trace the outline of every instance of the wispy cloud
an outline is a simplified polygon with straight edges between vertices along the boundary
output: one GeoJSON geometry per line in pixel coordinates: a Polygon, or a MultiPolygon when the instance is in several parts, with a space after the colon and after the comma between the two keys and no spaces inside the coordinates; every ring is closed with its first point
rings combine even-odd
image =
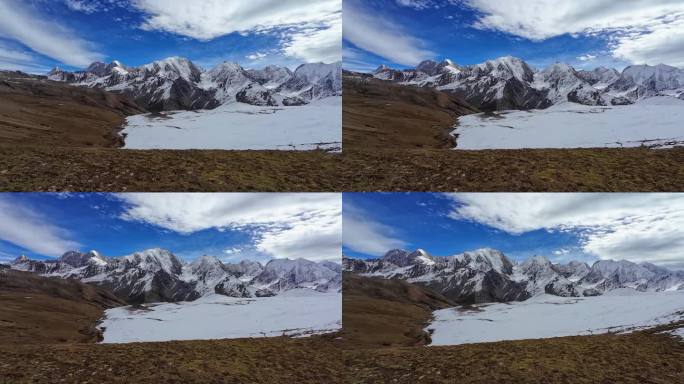
{"type": "Polygon", "coordinates": [[[684,258],[684,195],[676,194],[528,194],[456,194],[448,195],[456,202],[450,217],[459,220],[471,220],[513,234],[520,234],[536,230],[559,231],[573,231],[581,237],[581,246],[583,251],[603,259],[624,259],[636,261],[646,261],[668,265],[682,265],[684,258]]]}
{"type": "Polygon", "coordinates": [[[29,9],[26,3],[13,0],[2,0],[0,4],[0,37],[18,42],[36,52],[66,64],[76,66],[85,66],[94,61],[103,59],[103,55],[97,52],[93,45],[59,23],[59,21],[43,19],[29,9]]]}
{"type": "Polygon", "coordinates": [[[19,201],[8,196],[0,196],[0,239],[25,249],[47,256],[59,256],[70,250],[80,249],[81,244],[71,238],[71,234],[66,230],[51,222],[50,218],[44,216],[32,207],[23,205],[19,201]]]}
{"type": "Polygon", "coordinates": [[[358,0],[349,0],[344,2],[344,38],[357,47],[398,64],[412,66],[423,60],[435,57],[435,53],[426,48],[426,43],[419,39],[410,35],[401,25],[378,16],[358,0]]]}
{"type": "Polygon", "coordinates": [[[480,15],[474,25],[476,28],[500,31],[535,41],[541,41],[565,34],[591,36],[601,35],[608,39],[612,54],[616,58],[635,63],[644,63],[655,64],[663,62],[678,66],[684,66],[684,2],[668,0],[634,0],[627,2],[619,2],[611,0],[579,1],[551,0],[512,0],[503,2],[498,0],[463,0],[462,3],[477,11],[480,15]]]}
{"type": "Polygon", "coordinates": [[[189,2],[185,0],[133,0],[132,5],[146,15],[141,29],[163,31],[205,41],[233,33],[249,34],[268,33],[282,38],[281,47],[284,55],[298,58],[307,61],[338,61],[341,55],[341,0],[319,0],[312,3],[298,0],[261,0],[239,1],[207,0],[200,2],[189,2]]]}
{"type": "Polygon", "coordinates": [[[390,249],[403,248],[410,244],[396,237],[396,231],[391,227],[376,221],[365,211],[345,201],[344,209],[343,232],[343,245],[354,251],[373,256],[381,256],[390,249]]]}
{"type": "Polygon", "coordinates": [[[127,204],[121,217],[125,220],[143,222],[179,233],[188,234],[208,229],[242,229],[252,231],[254,235],[254,248],[277,258],[304,258],[312,260],[335,259],[339,258],[341,245],[341,195],[332,193],[312,194],[265,193],[193,194],[121,194],[117,196],[127,204]]]}

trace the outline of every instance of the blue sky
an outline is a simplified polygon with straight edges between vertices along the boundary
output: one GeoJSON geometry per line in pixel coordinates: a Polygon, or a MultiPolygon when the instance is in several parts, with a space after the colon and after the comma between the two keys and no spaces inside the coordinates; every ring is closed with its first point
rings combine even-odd
{"type": "Polygon", "coordinates": [[[341,197],[336,194],[96,194],[0,193],[0,261],[9,261],[22,254],[37,258],[56,258],[68,250],[87,251],[93,249],[107,256],[121,256],[151,248],[164,248],[189,261],[206,254],[218,257],[225,261],[239,261],[245,259],[264,261],[274,258],[305,258],[313,260],[339,260],[341,231],[341,197]],[[311,228],[317,228],[316,233],[311,233],[311,228]]]}
{"type": "Polygon", "coordinates": [[[637,262],[646,261],[684,269],[684,195],[678,194],[443,194],[419,193],[345,193],[343,209],[344,222],[343,237],[343,253],[349,256],[363,258],[375,258],[394,248],[413,250],[421,248],[436,256],[446,256],[486,247],[498,249],[515,260],[522,260],[535,255],[545,256],[556,263],[577,260],[591,262],[601,259],[624,259],[637,262]]]}
{"type": "Polygon", "coordinates": [[[684,2],[667,0],[630,0],[619,2],[612,0],[597,0],[590,2],[557,0],[367,0],[345,0],[344,5],[344,68],[368,72],[383,63],[397,68],[412,67],[424,59],[440,60],[448,58],[461,65],[477,64],[493,58],[510,55],[522,58],[535,67],[542,68],[559,61],[568,63],[578,68],[590,69],[599,66],[615,67],[620,70],[630,64],[668,64],[684,68],[684,2]]]}
{"type": "Polygon", "coordinates": [[[0,69],[13,69],[34,73],[44,73],[57,66],[72,70],[85,68],[93,61],[121,61],[124,65],[137,66],[172,56],[187,57],[203,67],[209,68],[223,61],[236,61],[249,68],[260,68],[270,64],[286,65],[293,68],[304,62],[329,62],[341,60],[341,0],[321,0],[311,3],[294,0],[253,0],[242,2],[215,0],[196,2],[180,0],[3,0],[0,3],[0,69]]]}

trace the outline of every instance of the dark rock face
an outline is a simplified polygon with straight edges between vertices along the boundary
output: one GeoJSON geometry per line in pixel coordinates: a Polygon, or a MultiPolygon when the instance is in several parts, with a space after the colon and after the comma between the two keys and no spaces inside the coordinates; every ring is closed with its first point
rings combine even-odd
{"type": "Polygon", "coordinates": [[[521,301],[540,294],[548,294],[567,297],[595,296],[616,288],[630,287],[642,291],[657,291],[676,288],[684,289],[684,273],[673,271],[647,263],[637,264],[626,261],[598,261],[591,268],[585,263],[573,261],[567,264],[552,264],[548,259],[538,256],[530,258],[517,265],[500,252],[492,249],[481,249],[453,256],[443,257],[432,256],[421,250],[410,252],[402,250],[390,250],[383,258],[366,260],[343,258],[343,267],[345,271],[366,276],[404,279],[411,283],[425,286],[455,302],[472,303],[521,301]]]}
{"type": "Polygon", "coordinates": [[[609,104],[618,105],[631,104],[642,98],[663,95],[663,91],[678,91],[680,99],[684,93],[684,70],[664,65],[653,66],[631,66],[620,73],[614,69],[598,68],[592,71],[578,71],[566,64],[556,63],[541,71],[536,71],[521,59],[510,57],[503,57],[480,64],[467,66],[459,66],[447,60],[441,63],[426,61],[419,64],[415,69],[401,70],[394,70],[382,65],[373,74],[374,78],[410,85],[434,88],[443,92],[447,92],[463,99],[480,110],[487,111],[516,109],[522,110],[547,108],[559,102],[574,102],[579,104],[604,106],[609,104]]]}
{"type": "Polygon", "coordinates": [[[42,261],[32,260],[25,256],[17,258],[12,264],[12,268],[19,270],[58,277],[78,279],[107,289],[123,300],[132,304],[155,302],[193,301],[207,294],[215,293],[233,297],[247,297],[275,295],[286,290],[300,288],[313,289],[320,292],[337,291],[341,290],[341,265],[330,262],[317,263],[306,260],[273,260],[264,266],[257,262],[245,260],[237,264],[224,264],[214,257],[204,256],[186,265],[172,253],[161,249],[151,249],[118,258],[106,258],[93,251],[86,253],[71,251],[66,253],[58,260],[42,261]]]}
{"type": "Polygon", "coordinates": [[[117,62],[109,64],[101,63],[94,63],[83,72],[67,72],[56,68],[47,75],[49,79],[91,88],[100,88],[125,95],[149,111],[188,110],[213,109],[227,102],[239,102],[261,106],[272,106],[283,105],[287,106],[304,105],[321,98],[341,95],[341,63],[327,64],[303,64],[294,72],[282,67],[269,66],[262,70],[246,70],[236,63],[223,63],[209,71],[205,72],[189,60],[177,57],[172,57],[139,67],[127,67],[117,62]]]}

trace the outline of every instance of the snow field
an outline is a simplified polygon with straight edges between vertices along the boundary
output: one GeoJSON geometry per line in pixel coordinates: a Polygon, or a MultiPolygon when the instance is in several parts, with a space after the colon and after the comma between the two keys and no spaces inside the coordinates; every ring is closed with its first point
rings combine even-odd
{"type": "Polygon", "coordinates": [[[637,147],[642,145],[664,147],[672,146],[671,142],[676,142],[680,145],[684,144],[684,101],[670,97],[652,97],[627,106],[588,106],[567,102],[558,104],[544,110],[518,111],[506,111],[498,112],[488,115],[483,113],[460,117],[456,128],[451,134],[457,135],[457,149],[473,150],[488,149],[551,148],[637,147]]]}
{"type": "Polygon", "coordinates": [[[525,339],[535,339],[579,335],[587,335],[614,332],[624,332],[651,327],[684,319],[684,315],[675,313],[684,310],[684,291],[657,292],[643,293],[635,291],[620,290],[614,294],[594,297],[570,298],[548,295],[544,294],[522,302],[502,303],[477,305],[474,310],[464,310],[460,308],[450,308],[435,311],[433,320],[425,331],[432,331],[432,345],[451,345],[525,339]]]}
{"type": "Polygon", "coordinates": [[[155,342],[178,340],[191,340],[287,336],[298,337],[334,332],[341,328],[342,314],[342,293],[320,293],[309,290],[294,290],[278,296],[258,298],[235,298],[219,295],[210,295],[191,302],[151,304],[147,309],[135,309],[129,306],[110,309],[105,312],[105,318],[101,325],[104,329],[104,343],[155,342]]]}
{"type": "Polygon", "coordinates": [[[148,114],[128,117],[123,134],[125,134],[125,148],[132,149],[212,149],[235,150],[294,150],[335,149],[341,148],[342,134],[341,121],[342,97],[328,97],[303,106],[287,107],[262,107],[239,103],[229,103],[212,110],[171,112],[164,116],[155,116],[148,114]]]}

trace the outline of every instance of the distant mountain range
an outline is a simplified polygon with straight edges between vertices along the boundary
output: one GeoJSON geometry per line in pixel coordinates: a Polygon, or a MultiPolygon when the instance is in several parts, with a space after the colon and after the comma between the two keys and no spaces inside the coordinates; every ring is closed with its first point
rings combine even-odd
{"type": "Polygon", "coordinates": [[[673,271],[648,263],[637,264],[629,261],[600,260],[590,266],[586,263],[574,261],[567,264],[553,264],[546,257],[536,256],[528,259],[521,263],[515,263],[499,251],[487,248],[452,256],[442,257],[433,256],[420,249],[413,252],[398,249],[389,251],[380,259],[367,260],[343,258],[343,270],[367,276],[404,279],[409,282],[426,286],[456,302],[471,303],[521,301],[540,294],[548,294],[567,297],[596,296],[617,288],[630,288],[640,291],[684,290],[684,271],[673,271]]]}
{"type": "Polygon", "coordinates": [[[236,63],[224,62],[207,72],[186,58],[172,57],[138,67],[128,67],[117,61],[108,64],[100,62],[93,63],[84,71],[70,72],[56,68],[48,73],[49,80],[65,82],[79,86],[97,88],[126,95],[132,99],[140,106],[150,111],[185,110],[212,109],[229,102],[239,102],[262,106],[289,106],[304,105],[316,100],[332,96],[340,96],[342,91],[341,62],[329,64],[318,63],[302,64],[294,72],[285,67],[268,66],[261,70],[245,69],[236,63]]]}
{"type": "Polygon", "coordinates": [[[400,84],[434,88],[460,97],[472,105],[482,110],[543,109],[562,102],[574,102],[579,104],[604,106],[633,104],[641,99],[656,96],[670,96],[684,100],[684,70],[663,64],[654,66],[644,65],[632,65],[620,72],[614,69],[601,67],[591,71],[577,70],[567,64],[557,63],[539,71],[534,69],[521,59],[507,56],[476,65],[460,66],[449,60],[438,62],[428,60],[421,63],[414,69],[397,70],[382,65],[372,74],[375,78],[395,82],[400,84]]]}
{"type": "Polygon", "coordinates": [[[150,249],[121,257],[105,257],[94,251],[83,253],[72,251],[66,253],[56,260],[40,261],[21,256],[11,263],[12,268],[51,277],[72,278],[108,289],[118,297],[130,303],[191,301],[209,294],[220,294],[233,297],[255,297],[272,296],[291,289],[306,288],[322,292],[341,290],[341,266],[333,262],[314,262],[303,259],[274,259],[265,264],[247,260],[234,264],[222,262],[215,257],[203,256],[187,264],[169,251],[161,249],[150,249]]]}

